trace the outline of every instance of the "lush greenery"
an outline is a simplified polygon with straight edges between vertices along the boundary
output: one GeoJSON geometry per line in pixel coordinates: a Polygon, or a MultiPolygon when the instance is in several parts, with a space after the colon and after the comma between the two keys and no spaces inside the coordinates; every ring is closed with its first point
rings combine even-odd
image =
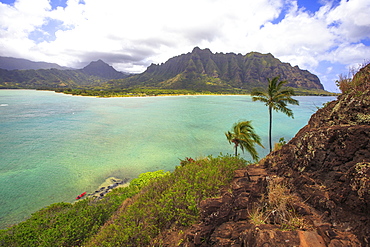
{"type": "Polygon", "coordinates": [[[195,160],[189,158],[181,162],[182,165],[176,168],[174,172],[149,184],[138,196],[134,202],[126,210],[115,217],[110,224],[105,226],[86,246],[151,246],[160,244],[160,238],[156,238],[164,229],[173,229],[177,227],[188,226],[195,222],[198,218],[199,212],[198,206],[201,200],[218,195],[220,188],[227,185],[233,177],[234,170],[246,166],[246,162],[236,157],[226,156],[215,158],[211,157],[195,160]]]}
{"type": "Polygon", "coordinates": [[[84,199],[73,204],[65,203],[54,204],[33,214],[31,218],[6,230],[0,231],[0,246],[6,246],[137,246],[144,246],[160,242],[160,238],[155,238],[166,228],[187,226],[197,221],[199,213],[198,205],[201,200],[210,197],[217,196],[221,188],[229,183],[233,177],[235,169],[241,168],[247,165],[246,161],[237,157],[227,156],[222,156],[194,160],[190,158],[184,159],[172,173],[160,171],[152,173],[147,173],[132,181],[128,187],[116,189],[109,193],[102,200],[84,199]]]}
{"type": "Polygon", "coordinates": [[[132,88],[128,89],[105,89],[107,90],[99,89],[59,89],[54,91],[68,94],[85,96],[106,97],[136,97],[153,96],[176,95],[189,95],[206,94],[208,95],[217,94],[219,93],[214,93],[207,91],[198,91],[182,89],[170,89],[148,88],[132,88]]]}
{"type": "Polygon", "coordinates": [[[252,101],[260,101],[264,103],[268,106],[269,116],[269,141],[270,153],[272,150],[272,110],[278,111],[282,112],[288,116],[293,118],[293,113],[291,109],[287,108],[287,104],[299,105],[298,101],[291,97],[295,95],[293,88],[284,88],[284,85],[287,84],[287,81],[279,81],[279,75],[271,79],[268,78],[268,85],[267,90],[262,91],[256,90],[252,92],[252,101]]]}
{"type": "Polygon", "coordinates": [[[305,70],[301,70],[297,66],[293,67],[287,63],[283,63],[270,54],[263,54],[256,52],[252,52],[245,55],[230,53],[213,53],[208,49],[202,49],[195,47],[192,52],[171,58],[165,63],[158,65],[153,64],[147,68],[146,72],[121,80],[114,80],[107,83],[114,87],[151,87],[173,89],[181,89],[204,90],[213,92],[230,89],[241,89],[249,91],[256,87],[263,87],[267,84],[265,79],[278,75],[283,79],[291,82],[285,86],[300,88],[315,89],[324,89],[318,78],[318,77],[305,70]]]}
{"type": "Polygon", "coordinates": [[[109,193],[101,200],[97,200],[90,198],[78,201],[72,204],[64,202],[53,204],[35,213],[27,220],[6,230],[0,230],[0,246],[76,246],[80,245],[90,237],[97,233],[100,227],[106,222],[122,203],[126,199],[136,194],[153,179],[167,175],[168,174],[160,170],[156,172],[150,172],[142,174],[137,178],[132,180],[128,187],[118,188],[109,193]]]}
{"type": "Polygon", "coordinates": [[[251,124],[251,121],[241,121],[243,122],[235,123],[233,126],[233,131],[231,132],[229,131],[225,133],[226,137],[230,144],[233,143],[234,145],[235,152],[235,156],[239,155],[238,154],[238,146],[244,153],[244,149],[245,150],[250,153],[250,154],[255,161],[258,161],[259,157],[258,158],[258,153],[255,148],[255,144],[256,144],[262,147],[261,140],[259,136],[254,132],[254,129],[251,124]]]}
{"type": "MultiPolygon", "coordinates": [[[[44,90],[49,90],[53,91],[67,94],[84,96],[103,97],[134,97],[157,96],[165,96],[188,95],[247,95],[251,93],[246,90],[239,89],[235,89],[212,91],[199,90],[175,89],[148,88],[140,87],[142,88],[114,89],[108,89],[100,87],[86,87],[84,88],[74,88],[76,89],[68,88],[44,88],[44,90]]],[[[333,96],[337,94],[326,92],[322,90],[315,90],[301,89],[297,91],[294,88],[296,95],[308,96],[306,95],[328,96],[330,95],[333,96]]]]}
{"type": "Polygon", "coordinates": [[[279,74],[282,79],[290,81],[286,86],[297,88],[300,95],[325,95],[330,94],[323,90],[323,86],[317,77],[309,72],[279,61],[270,54],[263,54],[252,52],[245,55],[230,53],[225,54],[221,53],[214,54],[208,49],[201,50],[197,46],[192,52],[171,58],[165,63],[158,65],[151,64],[144,73],[133,75],[125,74],[117,71],[112,67],[100,60],[91,63],[83,69],[75,70],[42,69],[36,70],[6,70],[0,69],[0,88],[21,88],[32,89],[55,90],[76,95],[107,97],[142,96],[188,94],[208,94],[212,93],[223,94],[249,94],[254,87],[266,87],[266,79],[279,74]]]}

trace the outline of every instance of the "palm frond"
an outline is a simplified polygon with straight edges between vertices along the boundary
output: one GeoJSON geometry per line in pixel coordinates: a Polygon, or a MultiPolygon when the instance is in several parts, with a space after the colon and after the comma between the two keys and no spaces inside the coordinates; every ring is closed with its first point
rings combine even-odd
{"type": "Polygon", "coordinates": [[[253,159],[254,160],[258,160],[258,154],[255,148],[255,144],[256,144],[262,147],[261,140],[259,136],[254,132],[254,129],[252,125],[251,126],[251,121],[241,121],[243,122],[235,123],[232,128],[233,132],[228,131],[225,134],[230,144],[233,142],[235,145],[234,147],[236,152],[238,147],[244,152],[245,150],[250,153],[253,159]]]}
{"type": "Polygon", "coordinates": [[[259,90],[252,91],[252,101],[260,101],[264,103],[269,107],[270,120],[269,133],[269,138],[270,152],[272,149],[271,135],[272,123],[272,115],[271,108],[275,111],[280,111],[288,116],[293,118],[293,113],[291,109],[287,108],[287,104],[299,105],[299,102],[290,96],[294,96],[294,90],[291,88],[284,88],[284,85],[288,83],[287,81],[279,81],[280,77],[281,76],[277,76],[271,79],[267,77],[268,83],[268,87],[266,93],[262,91],[257,91],[259,90]]]}

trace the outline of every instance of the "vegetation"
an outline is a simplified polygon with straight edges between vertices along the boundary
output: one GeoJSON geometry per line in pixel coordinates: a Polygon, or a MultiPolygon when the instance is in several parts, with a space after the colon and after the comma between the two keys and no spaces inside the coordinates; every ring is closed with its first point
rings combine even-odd
{"type": "Polygon", "coordinates": [[[154,96],[177,95],[192,95],[205,94],[209,95],[216,94],[208,91],[198,91],[182,89],[177,90],[175,89],[169,89],[147,88],[141,88],[119,89],[98,89],[100,88],[92,89],[73,89],[67,88],[69,89],[64,89],[54,90],[57,92],[61,92],[66,94],[86,96],[103,97],[135,97],[154,96]]]}
{"type": "Polygon", "coordinates": [[[287,104],[299,105],[299,102],[291,97],[295,95],[293,89],[289,88],[282,88],[288,81],[279,81],[280,77],[278,76],[271,79],[268,78],[268,85],[267,92],[265,91],[254,90],[252,93],[252,101],[259,101],[264,102],[267,107],[268,105],[269,115],[269,141],[270,153],[272,150],[272,110],[278,111],[282,112],[288,116],[293,118],[293,113],[291,109],[287,108],[287,104]]]}
{"type": "MultiPolygon", "coordinates": [[[[39,89],[49,90],[61,93],[84,96],[103,97],[134,97],[157,96],[166,96],[189,95],[246,95],[250,93],[249,91],[241,89],[224,89],[208,91],[206,90],[174,89],[152,88],[147,88],[143,87],[137,88],[130,88],[124,89],[116,88],[90,87],[85,87],[83,88],[41,88],[39,89]]],[[[305,96],[309,95],[326,96],[333,96],[337,94],[331,93],[321,90],[298,89],[298,94],[295,90],[295,94],[305,96]]]]}
{"type": "MultiPolygon", "coordinates": [[[[151,64],[144,73],[134,75],[126,74],[117,71],[112,67],[100,60],[91,63],[83,69],[75,70],[42,69],[36,70],[6,70],[0,69],[0,88],[17,88],[57,90],[61,92],[87,96],[113,97],[159,95],[168,94],[162,90],[174,91],[183,90],[203,94],[215,93],[220,94],[248,94],[252,88],[266,85],[265,79],[270,77],[277,73],[281,74],[283,78],[292,82],[285,86],[299,88],[301,95],[324,95],[329,94],[324,89],[317,76],[286,63],[281,62],[270,54],[263,54],[252,52],[245,55],[230,53],[225,54],[221,53],[214,54],[208,49],[201,50],[197,46],[192,52],[171,58],[165,63],[158,65],[151,64]]],[[[178,93],[167,93],[173,95],[178,93]]]]}
{"type": "Polygon", "coordinates": [[[86,246],[151,246],[156,245],[160,246],[160,238],[156,238],[164,229],[174,229],[191,225],[198,219],[199,211],[198,207],[201,200],[218,195],[220,188],[227,185],[233,177],[234,170],[246,166],[246,161],[235,157],[225,156],[215,158],[211,157],[195,160],[189,158],[183,161],[181,166],[177,167],[174,172],[149,184],[138,196],[134,202],[128,207],[126,211],[116,215],[109,225],[104,226],[101,230],[86,246]]]}
{"type": "Polygon", "coordinates": [[[288,185],[277,179],[272,179],[268,181],[267,192],[257,205],[249,212],[249,217],[251,222],[256,225],[265,224],[271,224],[280,225],[282,230],[294,230],[304,228],[310,228],[309,224],[304,220],[304,218],[297,213],[294,208],[294,205],[298,203],[299,199],[291,193],[288,185]]]}
{"type": "Polygon", "coordinates": [[[364,92],[368,89],[366,83],[370,78],[369,77],[369,69],[365,67],[370,63],[370,62],[366,62],[362,64],[357,68],[353,67],[349,69],[349,71],[348,75],[339,74],[339,78],[336,82],[336,84],[341,91],[342,93],[347,94],[353,92],[356,94],[361,94],[364,92]]]}
{"type": "Polygon", "coordinates": [[[168,173],[161,171],[151,172],[142,174],[137,178],[132,180],[128,187],[118,188],[109,193],[101,200],[97,201],[91,198],[78,201],[72,204],[64,202],[53,204],[35,213],[27,220],[6,230],[0,230],[0,246],[79,246],[90,237],[97,233],[99,229],[111,216],[118,208],[124,200],[131,197],[136,194],[153,179],[164,176],[168,173]]]}
{"type": "Polygon", "coordinates": [[[260,137],[254,132],[254,129],[251,124],[251,121],[241,121],[243,122],[235,123],[233,126],[233,132],[228,131],[225,134],[230,144],[233,143],[234,145],[235,152],[235,156],[239,155],[238,154],[238,146],[244,153],[244,149],[245,150],[250,153],[253,159],[253,160],[258,161],[259,157],[258,158],[258,153],[255,148],[255,144],[260,145],[258,146],[264,147],[261,143],[260,137]]]}
{"type": "Polygon", "coordinates": [[[284,137],[281,137],[278,142],[274,144],[274,151],[280,150],[287,142],[286,142],[284,137]]]}
{"type": "Polygon", "coordinates": [[[159,65],[151,64],[144,73],[120,80],[113,80],[107,83],[114,87],[124,88],[135,87],[151,87],[171,89],[183,89],[202,90],[215,92],[240,89],[249,91],[253,88],[267,85],[264,78],[269,78],[278,73],[286,80],[291,82],[287,86],[299,88],[316,89],[324,89],[318,78],[314,75],[307,71],[301,70],[297,67],[293,67],[289,64],[283,63],[270,54],[263,54],[256,52],[252,52],[245,55],[230,53],[213,53],[208,49],[202,49],[195,47],[192,52],[171,58],[165,63],[159,65]]]}
{"type": "Polygon", "coordinates": [[[116,189],[106,195],[102,200],[84,199],[73,204],[67,203],[60,203],[54,204],[33,214],[31,218],[6,230],[0,231],[0,246],[144,246],[160,244],[160,237],[156,238],[164,229],[188,226],[198,219],[199,211],[198,206],[200,201],[209,197],[217,196],[221,188],[229,183],[233,177],[235,170],[246,166],[248,162],[237,157],[227,156],[221,156],[195,160],[190,158],[185,159],[172,173],[160,171],[152,173],[146,173],[131,181],[128,187],[116,189]]]}

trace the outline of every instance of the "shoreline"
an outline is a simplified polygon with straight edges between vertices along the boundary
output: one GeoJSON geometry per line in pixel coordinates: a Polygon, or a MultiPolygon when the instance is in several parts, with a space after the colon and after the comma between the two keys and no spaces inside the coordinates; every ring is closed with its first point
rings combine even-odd
{"type": "MultiPolygon", "coordinates": [[[[99,200],[103,198],[103,197],[114,189],[116,188],[125,187],[129,186],[130,182],[129,184],[128,179],[121,179],[114,177],[108,177],[99,187],[98,185],[98,189],[90,193],[87,193],[86,196],[82,197],[81,199],[89,198],[93,198],[97,200],[99,200]]],[[[78,200],[77,198],[76,201],[78,200]]]]}
{"type": "MultiPolygon", "coordinates": [[[[248,93],[243,93],[239,94],[235,93],[236,94],[230,93],[182,93],[178,93],[170,94],[166,93],[160,94],[153,94],[155,95],[148,94],[142,93],[144,94],[131,94],[111,95],[107,96],[101,95],[103,96],[95,95],[84,95],[80,94],[66,93],[63,91],[57,91],[50,89],[51,90],[43,89],[0,89],[1,90],[27,90],[36,91],[53,92],[57,94],[61,94],[65,95],[82,97],[101,98],[137,98],[156,97],[160,97],[183,96],[249,96],[252,94],[248,93]]],[[[320,92],[316,93],[297,93],[293,96],[310,96],[329,97],[333,96],[335,97],[340,95],[340,93],[330,92],[320,92]]]]}

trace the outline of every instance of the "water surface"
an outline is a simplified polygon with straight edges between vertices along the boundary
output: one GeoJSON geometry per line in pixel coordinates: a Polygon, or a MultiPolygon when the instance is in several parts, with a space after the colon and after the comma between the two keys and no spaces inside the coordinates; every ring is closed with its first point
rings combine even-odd
{"type": "MultiPolygon", "coordinates": [[[[184,96],[125,98],[98,98],[73,96],[44,91],[22,90],[0,90],[0,185],[2,193],[0,200],[0,229],[25,219],[36,210],[55,202],[73,202],[75,197],[83,191],[93,192],[106,178],[112,176],[131,179],[137,177],[140,173],[162,169],[171,171],[185,157],[197,157],[233,153],[232,147],[227,141],[224,133],[232,128],[233,123],[243,120],[251,120],[256,132],[262,137],[264,146],[268,148],[267,132],[268,128],[268,112],[263,103],[252,101],[250,96],[184,96]]],[[[324,103],[336,99],[332,97],[307,97],[297,97],[301,106],[289,106],[294,112],[295,119],[291,119],[281,113],[274,113],[274,123],[273,134],[275,143],[281,137],[289,140],[306,124],[312,114],[324,103]]],[[[266,155],[268,151],[259,147],[260,156],[266,155]]],[[[242,157],[251,158],[245,153],[242,157]]]]}

